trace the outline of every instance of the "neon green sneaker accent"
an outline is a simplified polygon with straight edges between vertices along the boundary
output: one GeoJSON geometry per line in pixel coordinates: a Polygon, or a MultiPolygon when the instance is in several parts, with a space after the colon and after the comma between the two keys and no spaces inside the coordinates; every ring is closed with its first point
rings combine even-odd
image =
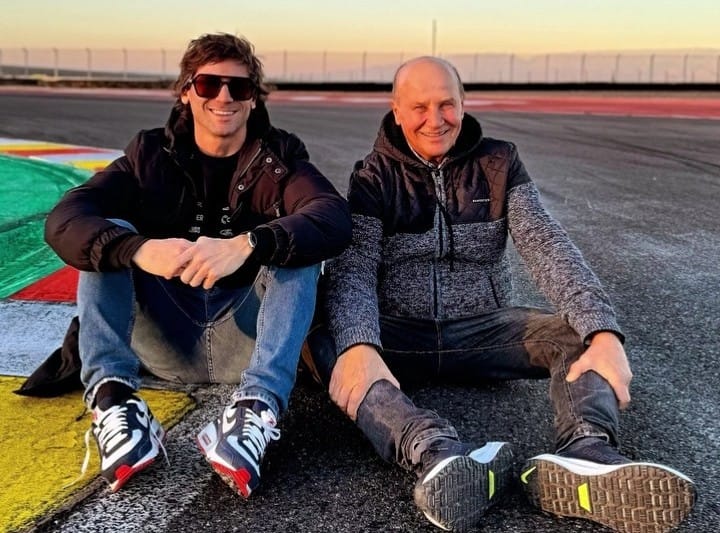
{"type": "Polygon", "coordinates": [[[532,472],[536,470],[537,466],[534,466],[527,470],[528,471],[523,472],[520,478],[523,484],[528,484],[528,478],[532,472]]]}
{"type": "Polygon", "coordinates": [[[492,470],[488,470],[488,477],[489,493],[488,500],[492,499],[494,495],[495,491],[495,474],[492,470]]]}
{"type": "Polygon", "coordinates": [[[589,488],[587,483],[583,483],[577,489],[580,507],[588,512],[592,512],[592,508],[590,500],[589,488]]]}

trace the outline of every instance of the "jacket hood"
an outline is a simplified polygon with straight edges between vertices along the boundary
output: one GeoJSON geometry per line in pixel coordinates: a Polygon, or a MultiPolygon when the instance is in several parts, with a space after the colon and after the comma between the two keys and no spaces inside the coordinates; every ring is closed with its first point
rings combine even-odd
{"type": "MultiPolygon", "coordinates": [[[[165,134],[169,142],[170,151],[178,153],[191,153],[194,145],[194,123],[191,108],[177,99],[172,109],[165,127],[165,134]]],[[[269,131],[271,127],[268,112],[264,101],[256,100],[256,106],[250,113],[247,124],[248,138],[263,138],[269,131]]]]}
{"type": "MultiPolygon", "coordinates": [[[[394,114],[390,110],[383,118],[374,146],[375,150],[395,159],[413,164],[423,164],[413,152],[407,142],[400,126],[395,123],[394,114]]],[[[483,138],[481,125],[475,118],[465,113],[462,121],[461,130],[455,144],[446,155],[450,159],[457,159],[470,153],[479,145],[483,138]]]]}

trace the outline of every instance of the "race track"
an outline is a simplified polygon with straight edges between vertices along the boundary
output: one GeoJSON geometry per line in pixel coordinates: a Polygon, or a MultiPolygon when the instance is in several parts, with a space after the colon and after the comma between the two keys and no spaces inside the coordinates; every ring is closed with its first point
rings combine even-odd
{"type": "MultiPolygon", "coordinates": [[[[486,135],[514,141],[549,210],[563,224],[609,291],[628,339],[627,350],[633,367],[632,406],[622,415],[622,449],[630,458],[669,464],[695,479],[700,496],[695,512],[680,532],[712,532],[720,521],[720,480],[715,471],[720,451],[720,369],[720,120],[674,117],[669,105],[664,116],[629,117],[633,110],[611,114],[576,114],[526,108],[513,112],[488,109],[479,104],[468,111],[480,119],[486,135]]],[[[321,391],[302,376],[282,425],[283,439],[269,451],[262,487],[249,501],[241,501],[206,467],[192,440],[196,432],[219,411],[229,392],[226,387],[207,387],[192,391],[199,406],[170,431],[167,445],[170,467],[157,466],[130,483],[121,493],[110,495],[102,484],[81,503],[36,528],[40,532],[228,531],[278,532],[437,531],[416,510],[411,497],[412,476],[379,460],[353,424],[342,416],[321,391]]],[[[171,101],[161,98],[137,99],[125,96],[85,97],[81,94],[25,94],[0,92],[0,135],[121,150],[136,130],[163,124],[171,101]]],[[[544,382],[521,381],[474,388],[458,387],[426,388],[411,392],[415,400],[455,422],[461,435],[468,440],[510,440],[520,460],[552,449],[551,415],[544,382]]],[[[274,124],[297,133],[306,143],[314,163],[344,192],[352,164],[368,152],[385,109],[376,103],[277,100],[269,103],[274,124]]],[[[15,360],[14,373],[28,371],[59,344],[73,306],[2,300],[0,306],[7,326],[0,335],[0,373],[15,360]],[[22,328],[37,316],[43,325],[27,340],[22,328]]],[[[511,497],[488,514],[482,525],[487,532],[601,531],[582,521],[557,519],[536,513],[517,489],[511,497]]],[[[543,304],[520,270],[517,283],[518,303],[543,304]]],[[[38,468],[42,468],[42,454],[38,451],[38,468]]]]}

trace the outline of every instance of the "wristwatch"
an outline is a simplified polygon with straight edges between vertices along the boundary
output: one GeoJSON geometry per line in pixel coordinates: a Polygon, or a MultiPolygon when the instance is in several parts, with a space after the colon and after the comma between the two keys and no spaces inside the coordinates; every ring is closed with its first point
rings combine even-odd
{"type": "Polygon", "coordinates": [[[247,235],[248,243],[251,249],[255,250],[257,243],[257,239],[254,233],[252,232],[247,232],[246,235],[247,235]]]}

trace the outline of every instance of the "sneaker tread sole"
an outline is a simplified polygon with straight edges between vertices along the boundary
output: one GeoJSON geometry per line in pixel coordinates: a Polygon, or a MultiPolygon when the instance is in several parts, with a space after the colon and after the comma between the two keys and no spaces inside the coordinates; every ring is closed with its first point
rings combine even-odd
{"type": "Polygon", "coordinates": [[[679,525],[689,514],[695,502],[696,492],[692,482],[659,465],[644,463],[628,463],[610,471],[596,475],[578,474],[555,462],[541,459],[531,459],[525,465],[521,479],[530,503],[542,510],[555,515],[588,519],[620,532],[645,533],[665,532],[679,525]]]}
{"type": "Polygon", "coordinates": [[[434,477],[424,483],[418,482],[415,487],[414,498],[416,504],[429,520],[439,527],[452,531],[465,531],[474,527],[490,507],[498,501],[512,483],[512,474],[513,456],[509,446],[505,445],[500,448],[494,458],[487,463],[480,463],[467,456],[460,456],[449,463],[434,477]],[[492,475],[495,491],[490,495],[490,480],[492,475]]]}

